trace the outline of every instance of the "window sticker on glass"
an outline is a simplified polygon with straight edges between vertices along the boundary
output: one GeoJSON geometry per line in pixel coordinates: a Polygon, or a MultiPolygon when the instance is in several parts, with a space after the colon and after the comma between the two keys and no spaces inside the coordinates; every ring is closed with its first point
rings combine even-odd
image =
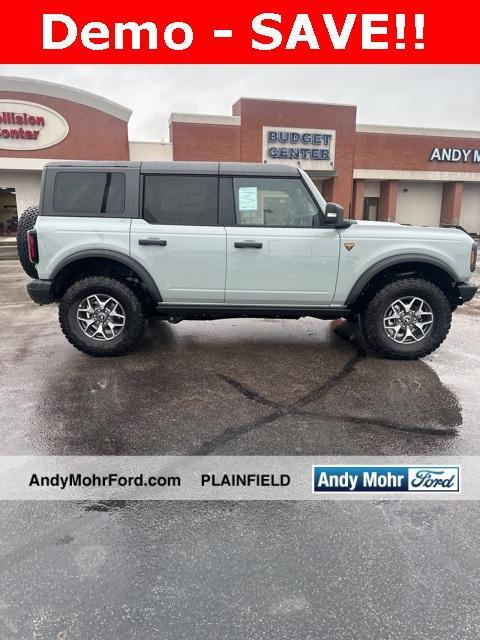
{"type": "Polygon", "coordinates": [[[256,211],[258,208],[258,192],[257,187],[239,187],[239,196],[238,200],[239,206],[239,211],[256,211]]]}

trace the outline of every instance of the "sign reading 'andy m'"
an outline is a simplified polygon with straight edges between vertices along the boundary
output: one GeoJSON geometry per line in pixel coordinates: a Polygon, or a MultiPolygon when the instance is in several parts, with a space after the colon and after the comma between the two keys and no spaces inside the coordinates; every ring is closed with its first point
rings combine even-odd
{"type": "Polygon", "coordinates": [[[437,147],[432,150],[429,161],[448,162],[478,163],[480,163],[480,149],[450,148],[437,147]]]}
{"type": "Polygon", "coordinates": [[[330,171],[334,169],[335,159],[335,131],[320,129],[301,129],[284,127],[283,128],[263,126],[263,161],[269,163],[281,163],[294,164],[304,169],[330,171]]]}

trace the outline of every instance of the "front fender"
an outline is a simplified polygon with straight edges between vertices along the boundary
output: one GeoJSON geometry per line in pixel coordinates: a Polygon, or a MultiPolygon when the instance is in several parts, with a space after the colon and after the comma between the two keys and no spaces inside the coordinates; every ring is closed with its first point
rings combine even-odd
{"type": "Polygon", "coordinates": [[[384,258],[367,268],[355,282],[349,291],[346,297],[345,305],[350,305],[354,304],[369,281],[382,271],[392,266],[415,262],[418,262],[431,265],[439,268],[449,275],[453,282],[458,282],[458,277],[451,267],[442,260],[434,256],[414,253],[395,255],[384,258]]]}

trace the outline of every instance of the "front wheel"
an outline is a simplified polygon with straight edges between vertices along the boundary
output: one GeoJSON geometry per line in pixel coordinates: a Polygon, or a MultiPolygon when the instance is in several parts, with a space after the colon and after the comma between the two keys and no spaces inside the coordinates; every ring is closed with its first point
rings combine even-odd
{"type": "Polygon", "coordinates": [[[85,278],[74,283],[62,297],[59,308],[59,319],[62,330],[68,341],[79,350],[93,356],[117,356],[127,351],[138,339],[143,331],[145,323],[142,305],[136,294],[124,283],[108,277],[99,276],[85,278]]]}
{"type": "Polygon", "coordinates": [[[368,344],[376,351],[387,358],[412,360],[426,356],[438,348],[445,339],[449,331],[451,323],[451,310],[449,301],[443,291],[431,282],[420,278],[403,278],[387,284],[370,299],[361,315],[361,325],[363,334],[368,344]]]}

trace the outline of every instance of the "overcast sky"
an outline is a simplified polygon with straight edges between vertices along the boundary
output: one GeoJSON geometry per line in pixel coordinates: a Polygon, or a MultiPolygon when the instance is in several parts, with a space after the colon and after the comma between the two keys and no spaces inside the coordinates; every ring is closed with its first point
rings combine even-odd
{"type": "Polygon", "coordinates": [[[240,96],[354,104],[358,105],[358,122],[365,124],[385,124],[480,130],[480,65],[419,66],[415,65],[309,65],[157,65],[0,65],[0,74],[23,76],[63,83],[96,93],[132,109],[133,113],[130,123],[130,140],[153,140],[168,139],[168,119],[171,112],[185,112],[230,115],[232,105],[240,96]]]}

